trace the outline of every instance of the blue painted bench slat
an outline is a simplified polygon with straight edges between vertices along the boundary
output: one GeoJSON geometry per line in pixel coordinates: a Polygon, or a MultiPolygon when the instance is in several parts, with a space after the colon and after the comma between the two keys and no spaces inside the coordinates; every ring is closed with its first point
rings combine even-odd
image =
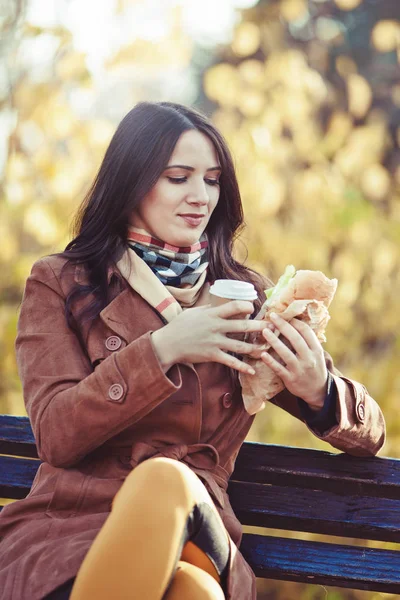
{"type": "Polygon", "coordinates": [[[241,547],[241,551],[258,577],[333,586],[376,591],[395,594],[400,592],[400,552],[396,551],[308,541],[259,535],[252,535],[244,534],[241,547]]]}
{"type": "Polygon", "coordinates": [[[362,458],[342,453],[334,453],[325,451],[285,446],[255,443],[245,443],[242,447],[237,459],[235,470],[235,479],[245,482],[255,482],[334,491],[342,489],[344,494],[355,494],[400,499],[400,459],[374,457],[362,458]]]}
{"type": "Polygon", "coordinates": [[[30,424],[28,417],[16,417],[8,415],[0,415],[0,454],[14,454],[18,456],[37,457],[37,453],[34,436],[30,424]]]}
{"type": "MultiPolygon", "coordinates": [[[[241,550],[258,577],[336,586],[390,593],[400,593],[400,550],[364,547],[358,540],[366,539],[400,544],[400,460],[388,458],[360,458],[338,453],[291,447],[245,442],[241,448],[229,486],[229,493],[234,511],[244,525],[297,532],[321,533],[349,538],[349,545],[335,542],[329,543],[248,533],[244,534],[241,550]]],[[[12,456],[0,456],[0,497],[15,499],[22,498],[28,493],[39,464],[33,435],[27,417],[0,416],[0,454],[12,456]]]]}
{"type": "Polygon", "coordinates": [[[0,496],[5,498],[18,499],[24,498],[29,492],[35,475],[40,464],[40,461],[36,459],[30,459],[5,456],[0,456],[0,496]]]}
{"type": "Polygon", "coordinates": [[[400,542],[400,500],[352,495],[342,496],[340,488],[337,493],[315,490],[248,483],[233,482],[230,487],[230,498],[239,519],[243,524],[280,529],[290,529],[301,531],[392,542],[400,542]]]}

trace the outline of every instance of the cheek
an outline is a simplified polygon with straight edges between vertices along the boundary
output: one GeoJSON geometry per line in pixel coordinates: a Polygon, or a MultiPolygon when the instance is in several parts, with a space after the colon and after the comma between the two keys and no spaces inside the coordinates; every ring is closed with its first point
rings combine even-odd
{"type": "Polygon", "coordinates": [[[143,213],[150,215],[158,214],[163,211],[167,211],[174,207],[175,203],[179,201],[179,196],[175,186],[167,185],[159,182],[148,195],[143,205],[143,213]]]}
{"type": "Polygon", "coordinates": [[[168,209],[173,208],[182,201],[182,197],[184,196],[184,187],[178,185],[174,185],[167,181],[163,182],[160,182],[158,186],[157,185],[156,201],[160,208],[168,209]]]}

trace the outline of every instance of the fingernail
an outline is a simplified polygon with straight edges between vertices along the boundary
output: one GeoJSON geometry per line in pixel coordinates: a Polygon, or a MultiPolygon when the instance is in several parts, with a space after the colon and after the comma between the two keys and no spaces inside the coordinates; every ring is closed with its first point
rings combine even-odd
{"type": "Polygon", "coordinates": [[[255,370],[253,369],[251,369],[247,372],[249,372],[249,374],[254,375],[255,374],[255,370]]]}
{"type": "Polygon", "coordinates": [[[273,312],[271,314],[270,312],[270,317],[274,322],[277,318],[277,314],[273,312]]]}

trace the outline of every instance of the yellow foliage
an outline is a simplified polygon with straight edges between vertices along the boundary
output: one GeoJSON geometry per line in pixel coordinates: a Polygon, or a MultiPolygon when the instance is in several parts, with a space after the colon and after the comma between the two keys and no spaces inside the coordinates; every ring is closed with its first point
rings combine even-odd
{"type": "Polygon", "coordinates": [[[357,118],[363,118],[370,108],[372,100],[372,94],[371,89],[366,79],[359,75],[351,73],[349,74],[347,79],[349,102],[349,112],[357,118]]]}
{"type": "Polygon", "coordinates": [[[69,136],[76,125],[76,116],[73,112],[70,106],[66,103],[61,94],[55,94],[50,97],[46,103],[39,108],[36,109],[36,118],[42,125],[42,130],[55,138],[64,139],[69,136]]]}
{"type": "Polygon", "coordinates": [[[0,255],[0,263],[7,263],[13,260],[18,250],[18,246],[17,241],[13,235],[10,229],[9,223],[5,221],[0,223],[0,237],[2,244],[2,251],[0,255]]]}
{"type": "Polygon", "coordinates": [[[385,199],[391,188],[391,178],[387,170],[380,164],[374,164],[367,167],[360,177],[360,186],[365,195],[377,201],[385,199]]]}
{"type": "Polygon", "coordinates": [[[259,87],[263,87],[265,82],[264,75],[264,66],[263,62],[258,60],[252,59],[248,59],[242,61],[238,67],[238,71],[242,79],[243,83],[253,85],[259,87]]]}
{"type": "Polygon", "coordinates": [[[216,101],[225,107],[231,107],[236,106],[238,94],[240,93],[241,85],[239,73],[232,65],[222,63],[213,67],[212,67],[205,73],[204,84],[205,91],[210,98],[216,101]]]}
{"type": "Polygon", "coordinates": [[[357,7],[361,4],[363,0],[335,0],[336,5],[341,9],[344,10],[348,11],[352,10],[357,7]]]}
{"type": "Polygon", "coordinates": [[[382,20],[376,24],[372,32],[372,42],[377,50],[381,52],[390,52],[400,47],[400,23],[394,20],[382,20]]]}
{"type": "Polygon", "coordinates": [[[86,58],[84,52],[77,52],[73,51],[65,54],[58,62],[56,66],[56,73],[61,79],[65,80],[83,77],[87,74],[87,69],[85,61],[86,58]]]}
{"type": "Polygon", "coordinates": [[[15,207],[28,202],[31,190],[31,186],[29,181],[18,181],[17,179],[13,180],[10,177],[5,183],[5,194],[7,205],[15,207]]]}
{"type": "Polygon", "coordinates": [[[259,28],[256,24],[249,22],[242,22],[236,29],[234,38],[232,42],[232,49],[235,54],[242,57],[248,56],[254,53],[259,48],[261,37],[261,33],[259,28]]]}
{"type": "Polygon", "coordinates": [[[140,67],[148,72],[155,74],[159,72],[161,67],[167,68],[172,65],[176,68],[187,66],[192,55],[192,41],[182,33],[179,35],[173,35],[168,39],[164,40],[162,45],[156,45],[153,41],[138,39],[117,51],[114,56],[110,57],[106,62],[106,66],[110,71],[122,71],[137,64],[136,69],[140,67]]]}
{"type": "Polygon", "coordinates": [[[243,87],[237,99],[240,110],[243,115],[250,118],[260,115],[264,107],[265,101],[264,94],[256,90],[247,89],[243,87]]]}
{"type": "Polygon", "coordinates": [[[24,231],[32,235],[40,244],[44,246],[53,244],[57,242],[59,235],[58,225],[46,207],[39,205],[31,204],[25,213],[24,222],[24,231]]]}
{"type": "Polygon", "coordinates": [[[351,74],[357,74],[357,66],[354,60],[347,56],[341,55],[336,58],[336,70],[338,74],[345,78],[351,74]]]}
{"type": "Polygon", "coordinates": [[[326,133],[321,143],[320,147],[327,157],[331,157],[333,155],[343,146],[353,127],[352,117],[343,111],[335,111],[332,115],[329,121],[326,133]]]}
{"type": "Polygon", "coordinates": [[[99,146],[103,151],[106,146],[107,147],[115,131],[115,127],[109,121],[94,119],[89,121],[86,126],[85,137],[85,141],[89,141],[95,146],[99,146]]]}
{"type": "Polygon", "coordinates": [[[307,12],[307,2],[304,0],[283,0],[280,6],[281,13],[284,19],[289,22],[291,21],[295,21],[304,17],[307,12]]]}

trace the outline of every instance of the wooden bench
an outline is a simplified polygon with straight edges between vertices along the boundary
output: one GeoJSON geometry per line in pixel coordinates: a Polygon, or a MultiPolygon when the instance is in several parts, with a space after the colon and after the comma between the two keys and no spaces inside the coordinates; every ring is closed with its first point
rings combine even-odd
{"type": "MultiPolygon", "coordinates": [[[[400,550],[371,548],[365,547],[360,540],[373,540],[400,543],[400,460],[385,458],[360,458],[321,451],[246,442],[241,449],[229,489],[232,505],[240,521],[246,525],[300,532],[309,532],[349,538],[348,544],[326,543],[260,534],[244,534],[241,550],[258,577],[394,593],[400,593],[400,550]]],[[[33,434],[27,417],[0,416],[0,454],[8,456],[0,456],[0,497],[18,499],[27,495],[39,464],[33,434]]]]}

